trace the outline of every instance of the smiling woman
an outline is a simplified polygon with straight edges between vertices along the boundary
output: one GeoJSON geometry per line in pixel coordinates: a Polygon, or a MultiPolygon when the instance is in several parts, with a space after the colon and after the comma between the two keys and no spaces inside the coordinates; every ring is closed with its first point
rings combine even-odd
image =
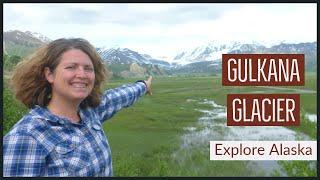
{"type": "Polygon", "coordinates": [[[77,38],[75,39],[58,39],[40,48],[29,58],[18,64],[13,74],[11,83],[15,92],[16,97],[31,110],[19,121],[12,128],[3,138],[3,168],[4,176],[112,176],[112,168],[111,153],[108,141],[102,128],[102,124],[122,108],[130,106],[146,93],[150,93],[152,77],[145,81],[141,80],[134,83],[101,92],[100,88],[107,74],[101,59],[92,45],[84,39],[77,38]]]}

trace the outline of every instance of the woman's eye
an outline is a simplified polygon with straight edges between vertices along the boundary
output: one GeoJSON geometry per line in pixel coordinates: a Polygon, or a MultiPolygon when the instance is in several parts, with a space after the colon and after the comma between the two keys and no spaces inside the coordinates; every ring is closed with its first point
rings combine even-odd
{"type": "Polygon", "coordinates": [[[67,66],[66,69],[74,69],[76,67],[72,66],[67,66]]]}
{"type": "Polygon", "coordinates": [[[93,68],[89,67],[85,68],[86,71],[92,72],[93,70],[93,68]]]}

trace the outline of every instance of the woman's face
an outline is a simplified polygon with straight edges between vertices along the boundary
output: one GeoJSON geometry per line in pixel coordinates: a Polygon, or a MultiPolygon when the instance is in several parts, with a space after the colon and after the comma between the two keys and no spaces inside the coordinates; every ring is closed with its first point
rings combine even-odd
{"type": "Polygon", "coordinates": [[[72,49],[67,51],[62,54],[61,59],[54,72],[46,73],[47,80],[51,83],[52,91],[52,98],[56,97],[59,98],[63,98],[64,100],[68,100],[80,102],[86,98],[91,92],[94,86],[95,77],[94,68],[92,62],[90,58],[87,54],[82,51],[78,49],[72,49]]]}

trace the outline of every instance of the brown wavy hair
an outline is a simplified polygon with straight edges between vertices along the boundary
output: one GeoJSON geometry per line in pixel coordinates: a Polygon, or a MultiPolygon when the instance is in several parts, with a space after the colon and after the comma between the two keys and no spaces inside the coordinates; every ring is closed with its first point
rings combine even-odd
{"type": "Polygon", "coordinates": [[[51,98],[52,89],[50,84],[45,77],[44,70],[47,66],[52,73],[59,64],[63,53],[71,49],[79,49],[89,56],[94,66],[95,78],[94,86],[92,92],[81,102],[80,107],[85,108],[89,106],[94,107],[98,106],[100,102],[101,93],[101,87],[107,78],[108,72],[101,58],[94,47],[86,40],[81,38],[72,38],[68,39],[62,38],[51,42],[41,47],[31,55],[22,61],[16,66],[11,79],[11,84],[16,98],[29,108],[33,108],[36,104],[43,107],[47,106],[51,98]]]}

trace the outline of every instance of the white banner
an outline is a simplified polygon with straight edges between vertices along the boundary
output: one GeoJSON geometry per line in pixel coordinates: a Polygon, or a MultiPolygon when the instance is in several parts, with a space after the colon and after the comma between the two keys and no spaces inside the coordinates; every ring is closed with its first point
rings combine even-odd
{"type": "Polygon", "coordinates": [[[210,141],[210,160],[317,160],[317,141],[210,141]]]}

